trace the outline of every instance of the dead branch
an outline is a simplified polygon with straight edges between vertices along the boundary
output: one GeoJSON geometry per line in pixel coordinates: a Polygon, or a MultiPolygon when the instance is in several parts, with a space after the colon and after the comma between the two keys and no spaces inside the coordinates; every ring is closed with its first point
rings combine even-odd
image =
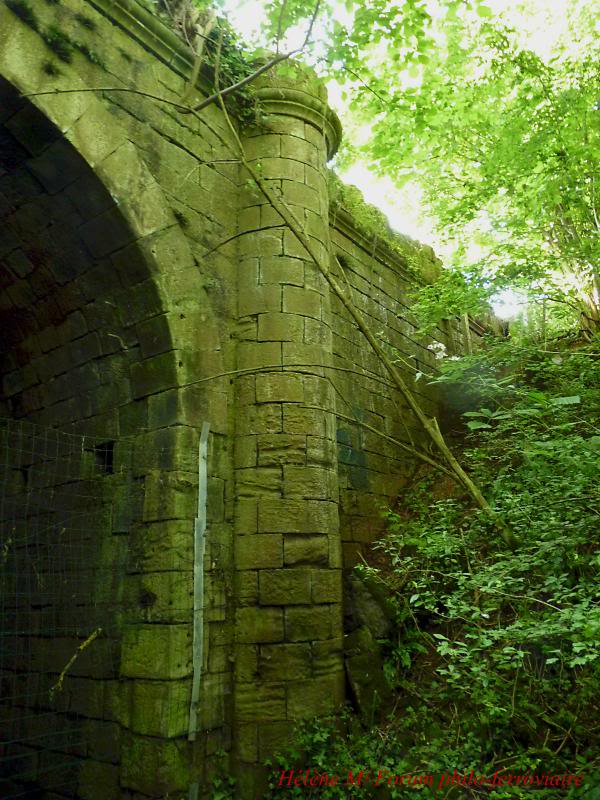
{"type": "Polygon", "coordinates": [[[62,691],[63,683],[67,673],[79,656],[99,635],[102,631],[102,627],[97,627],[87,638],[83,643],[79,645],[75,652],[61,672],[57,681],[50,689],[50,696],[52,699],[57,692],[62,691]]]}

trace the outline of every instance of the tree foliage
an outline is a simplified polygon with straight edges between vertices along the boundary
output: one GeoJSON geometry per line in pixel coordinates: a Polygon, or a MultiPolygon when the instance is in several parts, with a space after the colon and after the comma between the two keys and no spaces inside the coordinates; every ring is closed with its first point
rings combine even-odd
{"type": "MultiPolygon", "coordinates": [[[[550,53],[540,54],[524,46],[521,37],[482,3],[442,0],[432,4],[414,0],[360,4],[348,0],[345,22],[331,21],[322,66],[326,74],[336,79],[345,88],[352,120],[369,126],[372,134],[364,146],[350,148],[345,158],[362,156],[380,173],[393,177],[399,186],[410,180],[419,184],[440,233],[456,244],[455,269],[468,271],[484,296],[508,287],[527,290],[533,303],[545,301],[571,325],[575,320],[589,335],[600,326],[600,206],[599,199],[600,103],[598,91],[600,45],[593,38],[600,25],[600,12],[592,2],[566,3],[563,11],[570,22],[550,53]]],[[[302,0],[272,7],[278,30],[306,15],[311,5],[302,0]]],[[[478,304],[465,297],[464,310],[477,310],[478,304]]]]}

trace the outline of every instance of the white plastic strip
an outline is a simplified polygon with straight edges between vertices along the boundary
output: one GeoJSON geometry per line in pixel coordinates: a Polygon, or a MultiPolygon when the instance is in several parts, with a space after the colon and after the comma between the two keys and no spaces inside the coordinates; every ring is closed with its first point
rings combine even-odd
{"type": "Polygon", "coordinates": [[[203,621],[204,569],[205,536],[207,516],[207,502],[208,438],[211,425],[205,421],[202,426],[199,445],[198,480],[198,505],[194,528],[194,570],[193,574],[194,588],[192,659],[193,676],[192,681],[192,692],[189,717],[188,740],[195,741],[197,732],[198,706],[199,702],[203,660],[203,621]]]}

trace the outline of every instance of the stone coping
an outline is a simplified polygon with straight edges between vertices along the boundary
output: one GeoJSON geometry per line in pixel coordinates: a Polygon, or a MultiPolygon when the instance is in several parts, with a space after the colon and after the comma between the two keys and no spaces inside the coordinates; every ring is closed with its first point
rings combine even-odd
{"type": "MultiPolygon", "coordinates": [[[[87,0],[91,6],[95,7],[98,11],[116,23],[141,44],[147,51],[151,52],[164,63],[183,77],[188,78],[193,66],[193,55],[189,47],[164,23],[136,0],[87,0]]],[[[207,87],[210,93],[210,88],[207,81],[207,87]]]]}
{"type": "MultiPolygon", "coordinates": [[[[186,79],[190,76],[194,60],[192,52],[185,42],[158,17],[154,15],[137,0],[87,0],[93,7],[120,26],[146,49],[154,54],[165,64],[186,79]]],[[[263,86],[254,90],[265,112],[298,118],[323,131],[327,141],[328,157],[332,158],[339,146],[342,135],[342,127],[338,117],[322,97],[317,97],[303,90],[279,86],[263,86]]],[[[209,94],[213,94],[208,74],[200,75],[199,84],[209,94]]]]}
{"type": "Polygon", "coordinates": [[[259,101],[262,109],[268,114],[274,114],[294,117],[303,120],[324,133],[326,139],[328,159],[332,158],[338,150],[342,135],[342,128],[340,120],[335,113],[323,99],[305,91],[288,87],[263,85],[255,90],[255,95],[259,101]]]}

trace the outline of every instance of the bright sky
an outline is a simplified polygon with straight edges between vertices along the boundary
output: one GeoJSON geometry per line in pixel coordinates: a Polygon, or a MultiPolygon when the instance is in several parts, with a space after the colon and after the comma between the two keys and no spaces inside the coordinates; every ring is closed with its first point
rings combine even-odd
{"type": "MultiPolygon", "coordinates": [[[[376,206],[386,214],[392,228],[413,238],[431,245],[442,258],[451,256],[452,246],[444,243],[437,237],[433,225],[423,212],[419,187],[409,182],[399,191],[389,178],[376,176],[370,172],[366,163],[357,161],[349,168],[338,173],[345,182],[357,186],[362,192],[366,201],[376,206]]],[[[519,2],[512,0],[487,0],[487,5],[520,33],[523,43],[544,58],[549,58],[556,41],[568,31],[568,10],[584,4],[587,0],[526,0],[519,2]]],[[[221,0],[223,9],[234,26],[245,40],[255,44],[260,43],[260,26],[264,19],[264,0],[221,0]]],[[[495,312],[505,318],[516,315],[522,305],[522,298],[505,292],[495,305],[495,312]]],[[[345,104],[338,87],[332,83],[328,87],[330,104],[344,118],[345,104]]],[[[291,30],[285,44],[290,49],[301,44],[305,35],[305,30],[291,30]]],[[[338,2],[333,16],[343,23],[348,15],[343,2],[338,2]]],[[[318,44],[320,31],[318,23],[314,29],[314,39],[318,44]]],[[[429,0],[429,11],[435,14],[436,0],[429,0]]],[[[368,136],[368,130],[356,131],[353,135],[368,136]]]]}

